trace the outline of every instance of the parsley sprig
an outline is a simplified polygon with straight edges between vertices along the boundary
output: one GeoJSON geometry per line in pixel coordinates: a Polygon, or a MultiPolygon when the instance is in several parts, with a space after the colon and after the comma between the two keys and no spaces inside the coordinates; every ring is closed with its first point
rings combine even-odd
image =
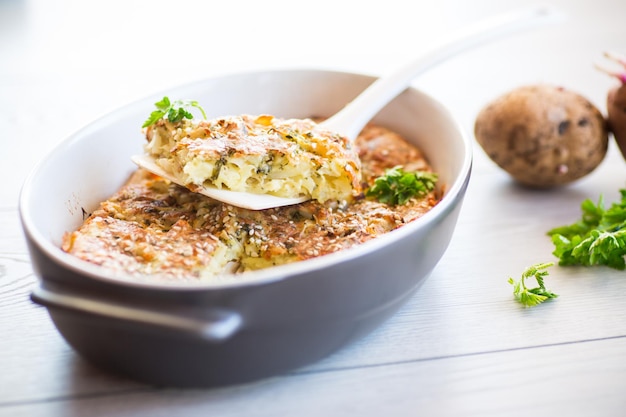
{"type": "Polygon", "coordinates": [[[544,280],[548,273],[547,268],[555,264],[551,262],[532,265],[522,273],[520,280],[515,280],[510,277],[508,281],[514,288],[514,295],[517,300],[526,307],[530,307],[535,306],[549,299],[558,297],[558,295],[546,289],[544,280]],[[531,277],[535,279],[539,287],[528,288],[525,281],[531,277]]]}
{"type": "Polygon", "coordinates": [[[605,265],[620,270],[626,269],[626,189],[621,189],[621,202],[613,203],[610,208],[606,209],[601,195],[596,205],[589,198],[581,203],[582,216],[580,220],[575,223],[555,228],[547,232],[555,246],[553,254],[559,258],[559,265],[580,265],[584,266],[599,265],[605,265]]]}
{"type": "Polygon", "coordinates": [[[387,170],[383,175],[375,179],[374,183],[365,193],[366,197],[376,198],[378,201],[392,205],[400,205],[404,204],[411,198],[415,196],[423,196],[434,189],[438,178],[437,174],[423,171],[409,172],[404,171],[401,166],[397,166],[387,170]]]}
{"type": "Polygon", "coordinates": [[[206,120],[206,113],[196,100],[176,100],[172,102],[170,100],[166,95],[161,100],[155,103],[157,109],[152,112],[149,117],[141,127],[144,128],[153,125],[159,120],[165,118],[171,122],[175,123],[180,121],[184,118],[193,119],[193,114],[189,111],[193,108],[198,109],[206,120]]]}

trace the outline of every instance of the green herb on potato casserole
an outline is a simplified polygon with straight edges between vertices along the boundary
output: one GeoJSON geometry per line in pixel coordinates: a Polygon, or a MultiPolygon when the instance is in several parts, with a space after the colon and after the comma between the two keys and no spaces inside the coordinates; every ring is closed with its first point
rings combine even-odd
{"type": "Polygon", "coordinates": [[[365,193],[366,197],[372,197],[383,203],[391,205],[403,205],[410,199],[416,196],[420,197],[425,195],[434,190],[438,177],[436,173],[422,171],[412,172],[405,172],[400,165],[396,167],[386,170],[384,174],[376,179],[373,186],[368,189],[365,193]]]}
{"type": "Polygon", "coordinates": [[[196,100],[176,100],[172,102],[170,100],[166,95],[161,100],[155,103],[157,109],[152,112],[149,117],[142,126],[144,128],[152,125],[164,118],[173,123],[179,122],[184,118],[189,119],[193,119],[193,114],[189,111],[193,108],[199,109],[204,119],[206,119],[206,113],[196,100]]]}

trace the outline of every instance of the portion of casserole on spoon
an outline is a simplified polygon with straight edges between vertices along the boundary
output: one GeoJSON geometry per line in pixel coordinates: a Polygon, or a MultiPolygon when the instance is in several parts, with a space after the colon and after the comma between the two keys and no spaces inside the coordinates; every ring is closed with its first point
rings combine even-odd
{"type": "MultiPolygon", "coordinates": [[[[143,127],[148,142],[144,150],[155,164],[176,178],[178,182],[193,191],[198,191],[208,187],[257,194],[267,194],[279,197],[313,199],[323,202],[330,200],[351,202],[362,191],[359,154],[349,139],[323,127],[310,119],[281,119],[268,115],[253,116],[249,115],[226,116],[210,120],[194,118],[189,112],[186,117],[179,117],[178,111],[151,122],[150,118],[143,127]]],[[[157,106],[172,105],[166,96],[157,106]]]]}

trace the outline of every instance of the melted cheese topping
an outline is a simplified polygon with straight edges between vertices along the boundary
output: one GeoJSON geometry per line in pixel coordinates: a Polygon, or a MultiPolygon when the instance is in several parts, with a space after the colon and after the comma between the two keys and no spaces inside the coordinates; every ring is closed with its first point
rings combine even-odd
{"type": "MultiPolygon", "coordinates": [[[[131,178],[119,191],[95,210],[78,230],[65,235],[62,248],[67,252],[87,261],[109,268],[113,272],[130,274],[139,280],[163,280],[172,282],[193,282],[211,280],[236,279],[236,272],[255,270],[312,258],[343,250],[377,237],[416,219],[432,208],[438,201],[435,193],[412,199],[405,205],[392,206],[360,197],[350,204],[333,201],[323,203],[313,200],[296,205],[258,211],[248,210],[231,206],[190,191],[140,169],[131,178]]],[[[357,140],[363,171],[363,185],[368,186],[388,168],[401,165],[411,170],[430,170],[420,151],[389,130],[375,126],[367,126],[357,140]]]]}
{"type": "Polygon", "coordinates": [[[321,202],[332,200],[350,200],[361,191],[360,162],[356,150],[352,148],[348,139],[324,129],[310,119],[279,119],[266,115],[257,116],[241,115],[212,120],[190,121],[185,119],[176,123],[161,120],[146,130],[147,143],[145,151],[155,158],[157,165],[179,178],[182,184],[199,186],[210,185],[219,188],[285,197],[308,196],[321,202]]]}

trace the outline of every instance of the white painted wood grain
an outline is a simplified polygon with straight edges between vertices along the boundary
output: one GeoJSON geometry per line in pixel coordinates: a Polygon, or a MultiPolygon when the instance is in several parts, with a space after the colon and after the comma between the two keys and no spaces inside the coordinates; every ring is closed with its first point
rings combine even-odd
{"type": "Polygon", "coordinates": [[[426,416],[548,416],[552,415],[621,417],[626,403],[623,390],[626,383],[626,338],[613,339],[455,357],[436,360],[407,362],[339,371],[323,371],[274,378],[251,384],[214,390],[129,390],[127,394],[89,395],[70,400],[64,398],[0,407],[0,416],[22,416],[43,417],[72,416],[197,416],[215,415],[224,416],[350,416],[355,415],[426,416]]]}

